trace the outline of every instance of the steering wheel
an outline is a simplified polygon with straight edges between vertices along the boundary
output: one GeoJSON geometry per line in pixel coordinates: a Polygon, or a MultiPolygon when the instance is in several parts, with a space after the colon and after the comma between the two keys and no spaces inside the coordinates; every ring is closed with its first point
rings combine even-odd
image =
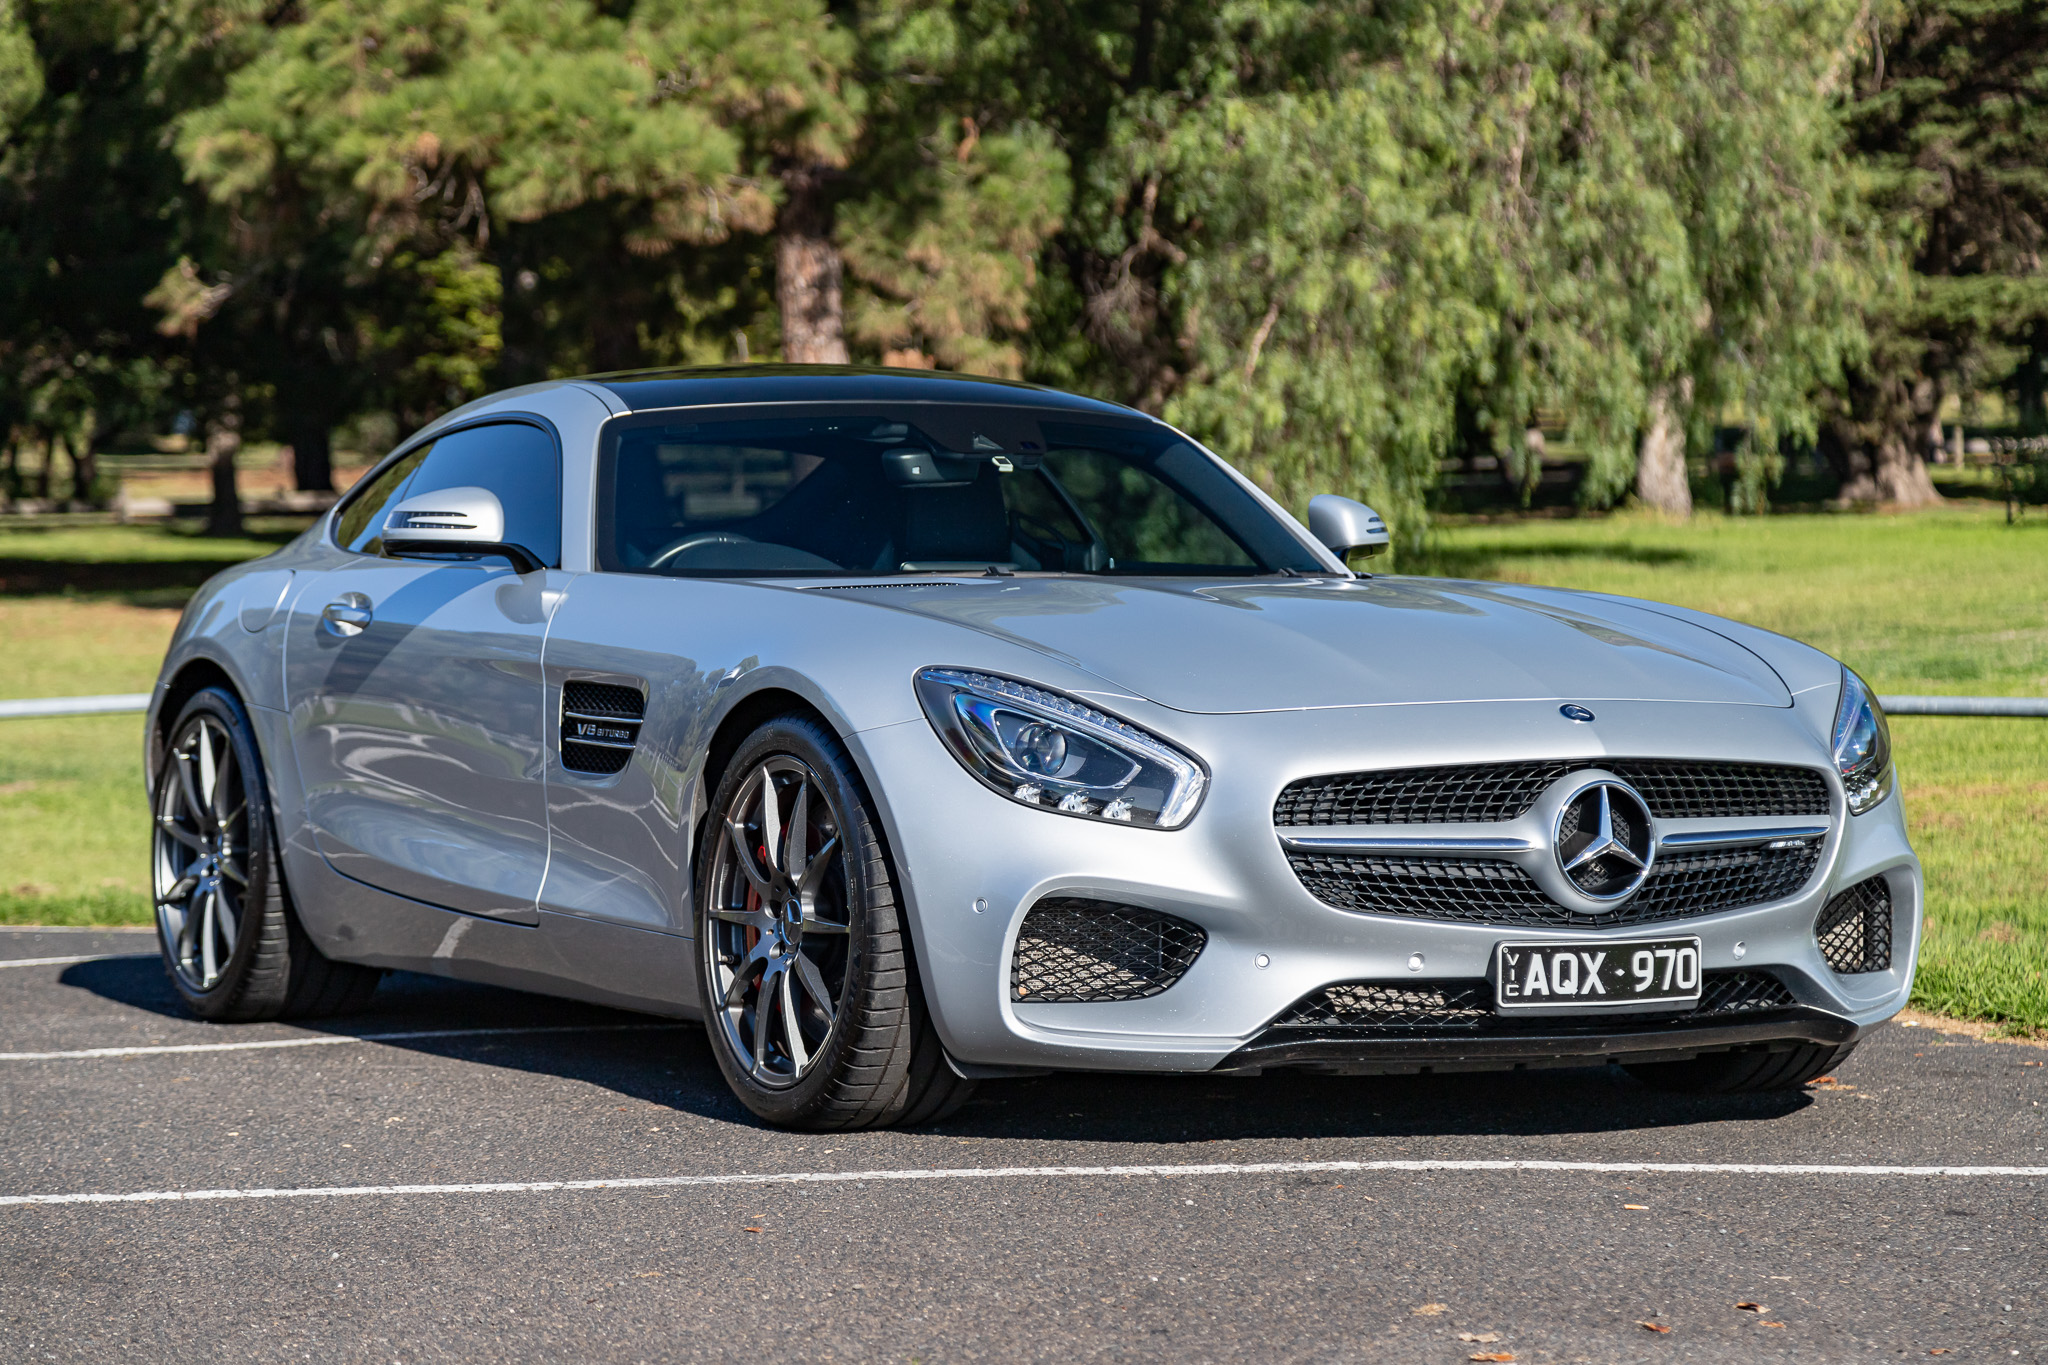
{"type": "Polygon", "coordinates": [[[650,570],[657,570],[664,567],[678,556],[693,549],[709,545],[746,544],[756,543],[752,538],[736,532],[724,531],[707,531],[689,535],[666,546],[655,555],[645,567],[650,570]]]}

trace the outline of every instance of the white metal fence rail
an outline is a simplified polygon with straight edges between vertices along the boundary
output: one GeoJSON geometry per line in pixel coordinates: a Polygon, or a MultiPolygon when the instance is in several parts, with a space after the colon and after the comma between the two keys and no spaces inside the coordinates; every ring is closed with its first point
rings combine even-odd
{"type": "Polygon", "coordinates": [[[148,693],[12,700],[0,701],[0,718],[25,718],[137,712],[146,710],[150,697],[148,693]]]}

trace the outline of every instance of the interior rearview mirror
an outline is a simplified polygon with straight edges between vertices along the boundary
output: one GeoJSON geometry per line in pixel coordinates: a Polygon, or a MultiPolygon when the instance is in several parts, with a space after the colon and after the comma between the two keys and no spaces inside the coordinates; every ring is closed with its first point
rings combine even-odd
{"type": "Polygon", "coordinates": [[[1383,553],[1390,547],[1390,536],[1382,517],[1371,508],[1351,499],[1333,494],[1322,494],[1311,499],[1308,511],[1309,529],[1316,539],[1342,558],[1353,552],[1369,557],[1383,553]]]}
{"type": "Polygon", "coordinates": [[[385,517],[381,537],[385,550],[396,556],[425,553],[460,553],[497,555],[508,559],[517,573],[527,573],[544,567],[530,550],[505,540],[503,507],[497,496],[487,489],[472,486],[446,489],[408,498],[395,505],[385,517]]]}

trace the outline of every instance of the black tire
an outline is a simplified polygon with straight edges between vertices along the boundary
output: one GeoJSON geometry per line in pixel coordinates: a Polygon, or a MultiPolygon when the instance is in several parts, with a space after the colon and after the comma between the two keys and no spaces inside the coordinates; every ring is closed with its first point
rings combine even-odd
{"type": "Polygon", "coordinates": [[[381,978],[381,970],[329,960],[316,949],[299,923],[278,856],[267,777],[247,714],[239,700],[225,689],[207,688],[190,697],[173,723],[152,794],[152,882],[160,947],[168,976],[188,1008],[201,1019],[244,1022],[345,1014],[365,1007],[381,978]],[[192,800],[195,790],[180,784],[193,778],[199,742],[208,745],[207,765],[221,801],[192,800]],[[200,907],[209,886],[218,897],[211,922],[200,907]],[[207,947],[195,957],[192,938],[205,932],[207,947]],[[192,845],[194,837],[215,844],[210,856],[192,845]],[[216,935],[232,908],[231,936],[216,935]],[[211,817],[219,835],[208,834],[203,817],[211,817]],[[186,837],[169,832],[167,819],[186,837]]]}
{"type": "Polygon", "coordinates": [[[1627,1065],[1625,1069],[1638,1080],[1656,1089],[1684,1093],[1720,1095],[1795,1090],[1818,1077],[1829,1074],[1850,1057],[1857,1044],[1842,1045],[1804,1044],[1782,1051],[1746,1051],[1709,1054],[1683,1061],[1627,1065]]]}
{"type": "Polygon", "coordinates": [[[797,1129],[838,1131],[932,1121],[960,1107],[973,1087],[953,1072],[925,1010],[893,875],[865,789],[844,746],[830,730],[806,716],[784,716],[764,723],[735,751],[715,792],[700,844],[694,898],[699,967],[711,1050],[737,1099],[764,1122],[797,1129]],[[808,1003],[770,1007],[771,960],[781,963],[782,990],[808,1003]],[[830,989],[836,979],[839,992],[821,1034],[811,1035],[825,1015],[814,984],[830,989]],[[772,797],[782,844],[772,856],[764,803],[772,797]],[[790,841],[801,811],[805,832],[801,852],[790,841]],[[808,907],[793,917],[782,908],[792,896],[808,907]],[[733,842],[736,828],[755,850],[747,856],[733,842]],[[794,1022],[799,1044],[787,1043],[794,1022]]]}

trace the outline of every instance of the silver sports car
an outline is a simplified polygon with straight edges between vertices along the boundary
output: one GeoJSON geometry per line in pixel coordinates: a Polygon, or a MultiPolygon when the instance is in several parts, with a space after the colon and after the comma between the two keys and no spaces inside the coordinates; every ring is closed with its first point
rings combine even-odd
{"type": "Polygon", "coordinates": [[[701,1020],[734,1093],[765,1121],[817,1129],[931,1121],[961,1104],[977,1079],[1069,1070],[1403,1072],[1620,1063],[1649,1085],[1710,1092],[1794,1087],[1831,1068],[1907,999],[1919,938],[1923,882],[1899,812],[1884,716],[1856,674],[1796,641],[1694,611],[1595,594],[1353,572],[1388,536],[1369,508],[1328,495],[1310,504],[1308,530],[1198,442],[1137,411],[1035,387],[910,371],[762,367],[625,374],[517,388],[462,407],[409,439],[290,547],[214,578],[189,606],[165,661],[147,726],[157,920],[169,975],[196,1014],[221,1021],[301,1017],[360,1008],[387,968],[438,974],[701,1020]]]}

